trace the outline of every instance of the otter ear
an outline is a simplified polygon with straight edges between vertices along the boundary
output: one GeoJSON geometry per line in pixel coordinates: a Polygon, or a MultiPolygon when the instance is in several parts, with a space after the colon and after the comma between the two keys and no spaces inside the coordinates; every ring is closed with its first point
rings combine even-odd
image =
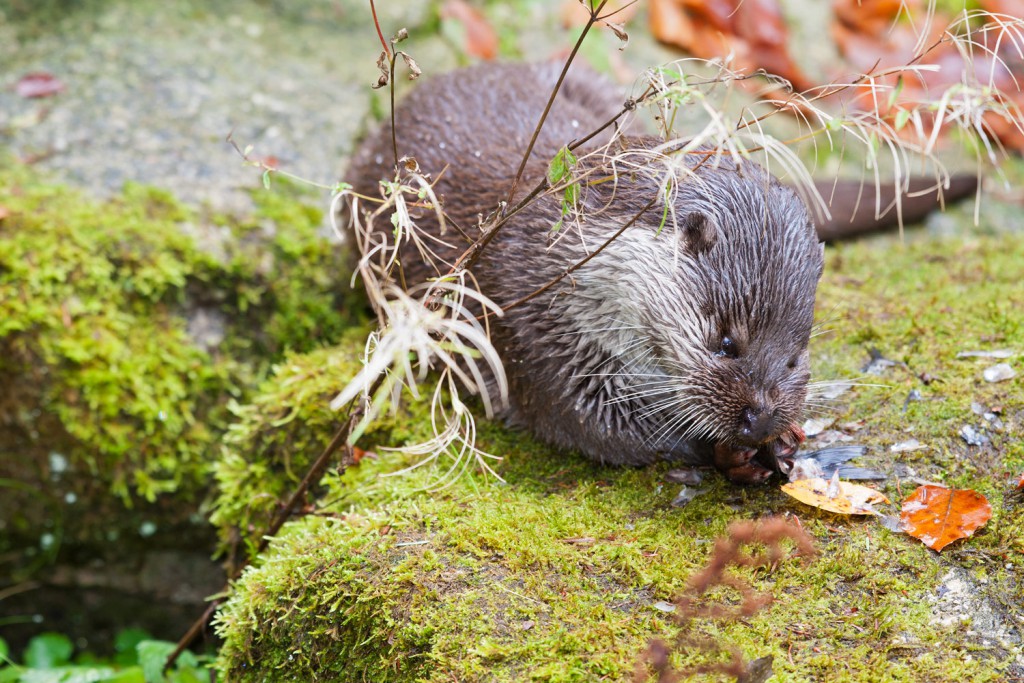
{"type": "Polygon", "coordinates": [[[692,255],[697,256],[710,250],[716,242],[718,237],[718,231],[715,225],[704,212],[695,211],[688,214],[682,224],[686,251],[692,255]]]}

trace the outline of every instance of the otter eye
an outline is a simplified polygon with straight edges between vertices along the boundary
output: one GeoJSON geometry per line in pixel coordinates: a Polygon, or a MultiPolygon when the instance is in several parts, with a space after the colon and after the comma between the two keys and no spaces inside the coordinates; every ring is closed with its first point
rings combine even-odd
{"type": "Polygon", "coordinates": [[[738,355],[738,348],[735,342],[729,336],[722,337],[720,349],[714,354],[717,357],[721,357],[736,358],[738,355]]]}

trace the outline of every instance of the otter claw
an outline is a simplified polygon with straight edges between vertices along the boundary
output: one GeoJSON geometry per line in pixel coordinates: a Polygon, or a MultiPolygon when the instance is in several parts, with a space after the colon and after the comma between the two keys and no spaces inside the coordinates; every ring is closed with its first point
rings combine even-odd
{"type": "Polygon", "coordinates": [[[717,443],[714,448],[714,466],[728,478],[733,483],[750,485],[763,483],[773,472],[753,460],[758,454],[757,449],[749,448],[738,448],[722,443],[717,443]]]}
{"type": "Polygon", "coordinates": [[[757,453],[757,449],[747,448],[735,448],[727,444],[719,443],[714,446],[714,466],[721,471],[726,472],[732,468],[744,466],[751,462],[757,453]]]}
{"type": "Polygon", "coordinates": [[[749,464],[734,467],[724,471],[725,476],[733,483],[737,484],[748,485],[763,484],[766,480],[772,476],[773,472],[755,462],[747,463],[749,464]]]}

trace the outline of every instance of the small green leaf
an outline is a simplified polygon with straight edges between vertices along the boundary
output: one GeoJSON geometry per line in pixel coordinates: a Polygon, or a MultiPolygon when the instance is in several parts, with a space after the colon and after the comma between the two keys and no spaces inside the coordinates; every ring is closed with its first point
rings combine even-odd
{"type": "Polygon", "coordinates": [[[137,675],[133,678],[127,678],[120,672],[110,667],[92,666],[79,666],[75,665],[43,670],[25,670],[19,679],[19,683],[143,683],[141,673],[136,667],[137,675]]]}
{"type": "Polygon", "coordinates": [[[262,178],[264,188],[269,190],[271,185],[270,180],[270,176],[271,172],[269,169],[264,171],[262,178]]]}
{"type": "Polygon", "coordinates": [[[103,683],[145,683],[145,678],[141,667],[137,666],[133,666],[128,668],[117,671],[108,678],[103,679],[103,683]]]}
{"type": "Polygon", "coordinates": [[[894,123],[895,130],[899,131],[904,127],[909,120],[911,115],[910,110],[902,109],[897,112],[894,123]]]}
{"type": "Polygon", "coordinates": [[[558,185],[570,179],[573,170],[577,162],[577,158],[573,154],[567,147],[563,147],[558,151],[549,164],[548,173],[548,179],[551,185],[558,185]]]}
{"type": "Polygon", "coordinates": [[[574,183],[567,186],[564,193],[563,203],[573,207],[575,206],[579,196],[579,183],[574,183]]]}
{"type": "Polygon", "coordinates": [[[151,635],[143,629],[133,628],[128,628],[117,633],[114,645],[116,653],[115,660],[118,664],[126,666],[134,665],[138,663],[138,658],[136,649],[138,644],[143,641],[151,639],[151,635]]]}
{"type": "Polygon", "coordinates": [[[136,647],[139,662],[142,668],[146,683],[160,683],[165,679],[162,672],[166,660],[175,648],[175,644],[165,641],[143,640],[136,647]]]}
{"type": "Polygon", "coordinates": [[[31,639],[24,653],[24,662],[27,667],[35,669],[50,669],[69,662],[74,648],[69,638],[63,634],[55,633],[44,633],[31,639]]]}
{"type": "Polygon", "coordinates": [[[899,96],[902,92],[904,85],[904,81],[902,76],[899,76],[896,85],[890,94],[888,102],[888,106],[891,108],[896,102],[899,96]]]}

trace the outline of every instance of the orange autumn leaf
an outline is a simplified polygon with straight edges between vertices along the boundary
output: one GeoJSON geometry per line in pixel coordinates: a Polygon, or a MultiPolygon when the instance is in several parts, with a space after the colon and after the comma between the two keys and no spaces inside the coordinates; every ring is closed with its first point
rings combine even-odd
{"type": "Polygon", "coordinates": [[[649,22],[652,33],[658,40],[681,48],[700,58],[709,59],[733,55],[733,68],[751,73],[762,68],[789,81],[800,91],[813,85],[796,64],[788,52],[789,33],[777,0],[651,0],[649,7],[649,22]]]}
{"type": "Polygon", "coordinates": [[[985,525],[991,517],[991,507],[986,498],[976,491],[952,489],[933,485],[922,485],[903,501],[900,518],[905,532],[921,541],[934,550],[939,551],[954,541],[971,536],[978,529],[985,525]]]}
{"type": "MultiPolygon", "coordinates": [[[[929,25],[929,33],[922,38],[917,32],[925,25],[923,19],[927,14],[925,0],[834,0],[833,4],[836,20],[832,28],[833,37],[846,63],[859,73],[895,67],[917,60],[917,64],[928,68],[901,80],[899,74],[892,74],[852,88],[839,96],[846,105],[877,113],[890,121],[895,120],[904,103],[927,101],[940,92],[959,83],[965,70],[972,71],[980,83],[990,83],[1000,89],[1008,107],[1024,107],[1024,92],[1013,74],[1019,73],[1024,64],[1018,50],[1013,28],[1000,24],[1004,19],[994,17],[984,26],[976,29],[974,38],[980,47],[967,61],[951,40],[942,40],[952,18],[936,13],[929,25]],[[895,94],[899,83],[898,97],[879,96],[876,86],[889,86],[895,94]],[[933,46],[923,59],[916,57],[916,50],[920,45],[933,46]]],[[[1024,152],[1024,130],[1003,116],[990,112],[983,116],[986,131],[1011,149],[1024,152]]],[[[1024,0],[988,0],[981,3],[984,9],[1011,17],[1024,16],[1024,0]]]]}
{"type": "MultiPolygon", "coordinates": [[[[832,27],[833,38],[847,63],[860,72],[865,72],[894,67],[909,63],[913,58],[920,38],[916,31],[925,13],[921,0],[834,0],[833,6],[835,21],[832,27]]],[[[943,35],[944,29],[949,23],[947,18],[939,17],[930,25],[930,34],[923,39],[926,44],[932,44],[943,35]]],[[[948,44],[929,54],[928,63],[935,63],[938,58],[956,51],[952,44],[948,44]]],[[[916,86],[916,79],[912,79],[908,86],[916,86]]],[[[893,76],[888,80],[894,83],[897,77],[893,76]]],[[[928,72],[923,72],[925,77],[931,76],[928,72]]]]}
{"type": "Polygon", "coordinates": [[[649,7],[649,23],[652,33],[657,40],[687,49],[694,43],[696,30],[693,22],[690,18],[679,6],[678,0],[650,0],[649,7]]]}
{"type": "Polygon", "coordinates": [[[1010,17],[1024,17],[1024,0],[980,0],[979,4],[981,8],[989,12],[1006,15],[1010,17]]]}
{"type": "Polygon", "coordinates": [[[465,34],[465,50],[467,54],[481,59],[488,60],[494,59],[498,52],[498,37],[494,28],[490,25],[481,11],[462,0],[447,0],[441,10],[441,18],[447,20],[453,20],[463,26],[465,34]]]}
{"type": "Polygon", "coordinates": [[[805,504],[839,514],[851,515],[878,514],[873,505],[890,502],[884,494],[872,488],[836,479],[809,478],[791,482],[781,487],[782,491],[805,504]]]}

